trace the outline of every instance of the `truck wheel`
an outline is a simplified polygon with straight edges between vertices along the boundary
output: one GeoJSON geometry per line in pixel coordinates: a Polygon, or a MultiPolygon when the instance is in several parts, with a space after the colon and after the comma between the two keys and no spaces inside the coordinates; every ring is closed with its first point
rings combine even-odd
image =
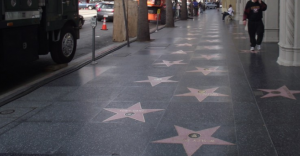
{"type": "Polygon", "coordinates": [[[166,22],[166,10],[161,8],[161,20],[160,22],[163,26],[166,22]]]}
{"type": "Polygon", "coordinates": [[[53,61],[59,64],[66,63],[70,62],[73,58],[75,54],[77,43],[77,41],[75,37],[75,32],[73,28],[69,26],[65,27],[61,30],[60,39],[58,42],[52,42],[51,55],[53,61]]]}

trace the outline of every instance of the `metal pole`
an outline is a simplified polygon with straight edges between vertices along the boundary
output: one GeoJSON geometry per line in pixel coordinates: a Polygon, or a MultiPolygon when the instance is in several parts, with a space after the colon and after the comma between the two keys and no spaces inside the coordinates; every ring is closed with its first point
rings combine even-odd
{"type": "Polygon", "coordinates": [[[124,0],[122,0],[123,4],[124,16],[125,22],[126,34],[127,46],[130,47],[129,41],[128,30],[127,18],[126,15],[125,4],[124,0]]]}
{"type": "Polygon", "coordinates": [[[160,14],[157,14],[157,20],[156,31],[154,32],[158,32],[158,19],[160,14]]]}
{"type": "Polygon", "coordinates": [[[95,60],[95,27],[93,27],[92,41],[92,63],[90,64],[97,64],[97,62],[95,60]]]}

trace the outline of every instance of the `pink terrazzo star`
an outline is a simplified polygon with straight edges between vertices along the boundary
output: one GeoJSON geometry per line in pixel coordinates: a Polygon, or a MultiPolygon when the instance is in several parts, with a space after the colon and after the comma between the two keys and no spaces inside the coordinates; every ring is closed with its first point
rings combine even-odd
{"type": "Polygon", "coordinates": [[[203,49],[212,50],[218,50],[223,48],[220,46],[203,46],[203,49]]]}
{"type": "Polygon", "coordinates": [[[180,63],[184,60],[172,61],[163,60],[163,63],[154,63],[157,64],[164,64],[168,67],[169,67],[176,64],[176,65],[181,64],[187,64],[185,63],[180,63]]]}
{"type": "Polygon", "coordinates": [[[263,97],[260,98],[268,98],[272,97],[281,96],[286,98],[290,98],[291,99],[296,100],[296,99],[293,94],[299,94],[300,92],[300,91],[296,90],[289,90],[285,85],[277,89],[257,89],[265,92],[268,92],[268,94],[263,96],[263,97]]]}
{"type": "Polygon", "coordinates": [[[165,139],[154,141],[153,142],[153,143],[157,143],[176,144],[182,144],[184,148],[186,153],[188,156],[192,156],[202,145],[235,145],[232,143],[228,142],[212,137],[212,136],[220,127],[220,126],[212,128],[206,129],[199,131],[194,131],[184,128],[180,127],[175,125],[176,130],[178,134],[178,136],[173,137],[165,139]]]}
{"type": "Polygon", "coordinates": [[[189,33],[186,35],[191,36],[196,36],[201,34],[193,34],[189,33]]]}
{"type": "Polygon", "coordinates": [[[187,40],[194,40],[198,38],[196,38],[184,38],[187,40]]]}
{"type": "Polygon", "coordinates": [[[188,71],[186,72],[201,72],[205,75],[207,75],[213,72],[225,72],[227,71],[217,70],[218,68],[219,67],[207,68],[196,67],[197,69],[198,70],[188,71]]]}
{"type": "Polygon", "coordinates": [[[207,37],[219,37],[219,35],[206,35],[208,36],[204,36],[207,37]]]}
{"type": "Polygon", "coordinates": [[[178,47],[187,46],[192,46],[192,44],[186,43],[182,44],[176,44],[174,45],[178,47]]]}
{"type": "Polygon", "coordinates": [[[216,93],[214,92],[219,88],[218,87],[214,88],[203,90],[196,89],[192,88],[187,88],[191,91],[188,93],[176,95],[174,96],[194,96],[199,100],[197,101],[201,102],[209,96],[228,96],[228,95],[216,93]]]}
{"type": "Polygon", "coordinates": [[[152,86],[152,87],[164,82],[179,82],[177,81],[168,80],[172,77],[174,76],[165,77],[157,78],[159,77],[148,76],[148,79],[150,80],[135,81],[136,82],[150,82],[152,86]]]}
{"type": "Polygon", "coordinates": [[[105,110],[116,113],[115,115],[103,121],[104,122],[115,120],[123,118],[129,118],[137,120],[143,122],[145,122],[144,114],[158,111],[162,111],[164,109],[142,109],[141,106],[140,102],[126,109],[109,108],[105,108],[105,110]]]}
{"type": "Polygon", "coordinates": [[[259,50],[253,50],[255,51],[247,50],[241,50],[241,53],[254,53],[256,54],[262,51],[259,50]]]}
{"type": "Polygon", "coordinates": [[[214,58],[218,58],[221,57],[217,54],[213,55],[202,55],[199,57],[196,58],[204,58],[208,60],[210,60],[214,58]]]}
{"type": "Polygon", "coordinates": [[[218,42],[220,42],[220,40],[204,40],[207,42],[213,43],[218,42]]]}
{"type": "Polygon", "coordinates": [[[184,51],[180,50],[178,51],[170,53],[173,54],[186,54],[190,52],[194,52],[192,51],[184,51]]]}
{"type": "Polygon", "coordinates": [[[247,37],[236,37],[233,39],[247,39],[247,37]]]}

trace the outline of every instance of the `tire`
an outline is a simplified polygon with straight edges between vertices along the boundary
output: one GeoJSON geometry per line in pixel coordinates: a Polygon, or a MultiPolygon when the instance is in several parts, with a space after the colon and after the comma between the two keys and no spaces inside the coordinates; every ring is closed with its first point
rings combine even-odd
{"type": "Polygon", "coordinates": [[[77,41],[75,37],[75,33],[74,29],[70,26],[64,26],[64,27],[61,31],[60,36],[60,40],[57,42],[52,42],[51,52],[51,56],[53,61],[59,64],[67,63],[71,61],[72,60],[74,56],[76,51],[77,41]]]}
{"type": "Polygon", "coordinates": [[[207,9],[209,9],[208,5],[206,8],[207,9]]]}

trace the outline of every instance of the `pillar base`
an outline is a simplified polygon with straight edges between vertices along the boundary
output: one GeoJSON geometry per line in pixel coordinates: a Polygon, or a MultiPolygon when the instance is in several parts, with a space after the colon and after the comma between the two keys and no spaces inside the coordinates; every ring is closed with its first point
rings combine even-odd
{"type": "Polygon", "coordinates": [[[288,48],[283,47],[279,46],[279,57],[277,61],[278,64],[284,66],[300,66],[300,49],[288,48]]]}

